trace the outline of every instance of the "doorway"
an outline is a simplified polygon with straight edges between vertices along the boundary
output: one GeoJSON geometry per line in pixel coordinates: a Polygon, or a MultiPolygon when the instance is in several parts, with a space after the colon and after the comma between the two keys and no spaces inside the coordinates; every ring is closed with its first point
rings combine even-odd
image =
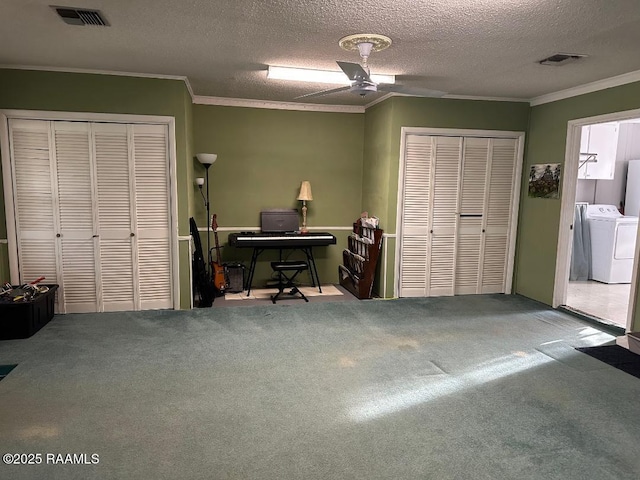
{"type": "Polygon", "coordinates": [[[630,331],[633,303],[631,292],[635,291],[639,256],[637,212],[624,211],[629,160],[640,159],[640,109],[571,121],[568,126],[560,226],[553,307],[561,306],[599,321],[630,331]],[[599,145],[603,136],[611,149],[606,153],[607,146],[599,145]],[[596,155],[600,151],[599,163],[596,155]]]}

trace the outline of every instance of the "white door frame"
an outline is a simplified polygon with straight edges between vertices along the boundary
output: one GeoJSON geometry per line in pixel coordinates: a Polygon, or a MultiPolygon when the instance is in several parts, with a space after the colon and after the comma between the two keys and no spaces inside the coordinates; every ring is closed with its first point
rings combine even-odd
{"type": "Polygon", "coordinates": [[[462,137],[512,138],[517,140],[517,155],[513,181],[513,197],[508,245],[507,271],[505,277],[505,293],[511,293],[513,278],[517,224],[520,200],[520,191],[522,170],[524,154],[525,132],[517,131],[435,128],[425,127],[401,127],[401,136],[399,158],[399,166],[396,223],[396,238],[394,272],[394,297],[398,297],[400,286],[400,255],[402,239],[402,215],[404,192],[405,160],[405,150],[407,135],[455,136],[462,137]]]}
{"type": "MultiPolygon", "coordinates": [[[[640,118],[640,109],[636,109],[571,120],[568,122],[567,131],[565,157],[562,186],[560,221],[558,237],[556,266],[552,307],[556,308],[566,303],[567,288],[569,279],[572,248],[573,225],[578,174],[581,130],[583,126],[592,124],[626,120],[640,118]]],[[[631,287],[630,304],[629,302],[626,331],[630,331],[634,312],[635,300],[635,288],[638,278],[638,258],[640,254],[640,242],[636,242],[636,250],[631,287]]]]}
{"type": "Polygon", "coordinates": [[[0,152],[2,159],[4,193],[9,263],[11,280],[13,284],[19,284],[18,247],[14,208],[14,192],[11,171],[9,137],[9,119],[29,119],[36,120],[59,121],[106,122],[133,124],[137,123],[166,125],[168,129],[169,178],[171,248],[171,257],[173,308],[180,309],[178,228],[177,185],[177,159],[175,133],[175,118],[168,116],[94,113],[90,112],[68,112],[24,110],[0,109],[0,152]]]}

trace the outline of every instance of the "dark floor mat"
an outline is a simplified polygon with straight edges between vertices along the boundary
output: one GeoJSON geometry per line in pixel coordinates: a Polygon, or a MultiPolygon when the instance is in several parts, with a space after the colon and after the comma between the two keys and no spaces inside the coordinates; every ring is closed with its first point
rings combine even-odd
{"type": "Polygon", "coordinates": [[[17,365],[18,364],[13,364],[9,365],[0,365],[0,380],[4,379],[17,365]]]}
{"type": "Polygon", "coordinates": [[[624,348],[617,345],[610,345],[608,346],[603,346],[576,348],[576,350],[580,351],[612,366],[636,377],[640,378],[640,356],[624,348]]]}

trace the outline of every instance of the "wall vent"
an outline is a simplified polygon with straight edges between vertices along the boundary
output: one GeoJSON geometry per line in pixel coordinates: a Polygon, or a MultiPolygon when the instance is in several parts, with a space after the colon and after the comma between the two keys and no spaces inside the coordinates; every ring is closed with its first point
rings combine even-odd
{"type": "Polygon", "coordinates": [[[65,23],[72,25],[79,26],[89,25],[96,26],[109,26],[109,23],[105,19],[100,11],[96,10],[81,9],[72,7],[67,7],[51,6],[65,23]]]}
{"type": "Polygon", "coordinates": [[[542,65],[555,66],[559,66],[587,57],[587,55],[577,54],[570,54],[558,53],[537,62],[542,65]]]}

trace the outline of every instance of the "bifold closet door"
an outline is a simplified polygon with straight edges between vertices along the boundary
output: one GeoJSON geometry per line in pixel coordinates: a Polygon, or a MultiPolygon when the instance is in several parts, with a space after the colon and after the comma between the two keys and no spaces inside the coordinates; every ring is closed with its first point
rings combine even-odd
{"type": "Polygon", "coordinates": [[[471,294],[480,293],[479,285],[482,272],[481,267],[482,244],[484,229],[485,195],[487,179],[487,169],[489,164],[490,138],[465,138],[463,145],[460,194],[458,204],[458,215],[456,259],[455,294],[471,294]]]}
{"type": "Polygon", "coordinates": [[[400,247],[399,296],[404,297],[419,297],[428,296],[427,282],[428,260],[428,243],[430,224],[430,205],[433,157],[435,152],[434,146],[435,140],[430,136],[408,135],[405,144],[405,154],[402,217],[402,234],[400,247]]]}
{"type": "MultiPolygon", "coordinates": [[[[9,123],[10,146],[11,150],[15,219],[17,233],[17,248],[20,284],[31,282],[42,275],[46,277],[45,283],[60,284],[58,258],[56,244],[57,218],[57,203],[54,199],[54,183],[55,173],[51,161],[53,143],[50,133],[50,125],[48,121],[21,120],[11,119],[9,123]]],[[[57,299],[61,297],[61,290],[57,291],[57,299]]]]}
{"type": "Polygon", "coordinates": [[[434,137],[435,154],[434,159],[434,170],[433,193],[430,199],[431,220],[429,245],[428,296],[449,296],[455,294],[455,276],[457,261],[456,253],[457,233],[457,205],[459,193],[460,160],[462,152],[463,139],[459,137],[434,137]]]}
{"type": "Polygon", "coordinates": [[[76,122],[53,122],[34,120],[13,120],[9,122],[13,174],[16,224],[17,230],[19,277],[21,283],[28,283],[41,276],[45,277],[44,283],[59,284],[56,301],[60,313],[96,311],[98,302],[92,203],[92,175],[89,143],[89,129],[87,124],[76,122]]]}
{"type": "Polygon", "coordinates": [[[97,178],[97,188],[98,232],[100,240],[100,266],[102,281],[102,299],[104,311],[139,310],[173,307],[172,292],[168,155],[167,127],[158,125],[93,124],[97,178]]]}
{"type": "Polygon", "coordinates": [[[66,313],[96,312],[99,308],[98,292],[99,276],[96,272],[96,240],[94,227],[93,182],[93,164],[91,157],[90,125],[82,122],[52,122],[54,141],[52,160],[55,173],[54,189],[56,193],[58,210],[56,239],[58,243],[60,274],[58,278],[61,293],[59,300],[60,310],[66,313]]]}
{"type": "Polygon", "coordinates": [[[457,219],[456,213],[462,140],[458,137],[448,137],[409,135],[406,142],[404,184],[403,189],[401,254],[400,263],[400,297],[454,295],[454,288],[456,223],[457,219]]]}
{"type": "Polygon", "coordinates": [[[401,212],[401,225],[399,269],[399,293],[400,297],[488,293],[501,293],[505,291],[509,254],[509,240],[512,219],[513,187],[517,156],[517,139],[473,137],[451,137],[408,135],[405,142],[403,193],[401,212]]]}
{"type": "Polygon", "coordinates": [[[136,310],[135,278],[134,265],[135,261],[134,248],[134,206],[132,200],[134,193],[134,186],[131,181],[133,169],[131,160],[129,126],[122,124],[92,124],[96,170],[96,188],[97,232],[99,240],[99,263],[101,282],[102,311],[136,310]]]}
{"type": "Polygon", "coordinates": [[[456,294],[504,293],[509,250],[509,235],[511,223],[512,195],[518,142],[514,139],[484,138],[465,138],[463,151],[456,258],[456,294]]]}
{"type": "Polygon", "coordinates": [[[482,274],[479,287],[481,293],[505,293],[506,277],[509,260],[509,240],[511,229],[514,228],[512,214],[513,203],[519,201],[514,196],[513,187],[516,168],[518,143],[516,139],[491,139],[490,164],[488,170],[485,200],[485,207],[484,230],[481,262],[482,274]]]}
{"type": "Polygon", "coordinates": [[[170,206],[170,194],[168,156],[168,128],[162,125],[131,125],[133,163],[134,167],[135,215],[134,220],[136,225],[135,234],[137,261],[137,290],[139,301],[139,309],[173,308],[172,290],[170,206]]]}
{"type": "Polygon", "coordinates": [[[168,150],[168,128],[163,125],[153,125],[25,120],[9,120],[10,141],[17,236],[18,271],[21,282],[26,283],[44,275],[47,282],[60,284],[57,296],[58,311],[62,313],[173,308],[168,150]]]}

